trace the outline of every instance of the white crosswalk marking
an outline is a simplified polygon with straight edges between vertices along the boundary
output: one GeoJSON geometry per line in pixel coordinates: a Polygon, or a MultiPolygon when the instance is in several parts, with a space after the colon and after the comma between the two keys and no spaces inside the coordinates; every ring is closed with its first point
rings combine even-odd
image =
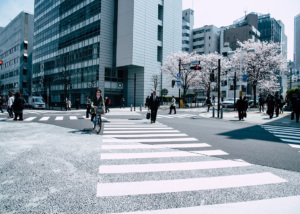
{"type": "Polygon", "coordinates": [[[222,155],[227,155],[229,154],[221,150],[210,150],[206,151],[192,151],[199,154],[211,156],[222,155]]]}
{"type": "Polygon", "coordinates": [[[104,143],[115,142],[121,142],[125,143],[126,142],[130,143],[133,142],[140,143],[144,143],[149,142],[147,143],[162,142],[185,142],[194,141],[198,141],[197,139],[193,138],[170,138],[152,139],[148,139],[144,138],[142,139],[102,139],[103,144],[104,143]]]}
{"type": "Polygon", "coordinates": [[[38,121],[45,121],[49,120],[50,117],[43,117],[38,121]]]}
{"type": "Polygon", "coordinates": [[[156,131],[150,130],[151,131],[145,130],[147,131],[105,131],[102,133],[107,134],[123,134],[138,133],[177,133],[180,131],[174,130],[154,130],[156,131]]]}
{"type": "Polygon", "coordinates": [[[31,121],[35,119],[37,117],[31,117],[24,119],[24,121],[31,121]]]}
{"type": "Polygon", "coordinates": [[[189,136],[185,134],[140,134],[138,135],[105,135],[105,137],[109,137],[113,138],[117,137],[128,138],[146,137],[178,137],[189,136]]]}
{"type": "Polygon", "coordinates": [[[77,116],[70,116],[70,118],[69,116],[70,120],[78,120],[77,116]]]}
{"type": "Polygon", "coordinates": [[[292,127],[279,126],[267,125],[262,125],[261,127],[273,134],[275,136],[279,138],[284,142],[298,144],[300,144],[300,128],[292,127]]]}
{"type": "Polygon", "coordinates": [[[158,115],[157,118],[189,118],[194,116],[198,116],[197,115],[185,114],[172,114],[168,115],[158,115]]]}
{"type": "Polygon", "coordinates": [[[208,144],[204,143],[195,143],[191,144],[169,144],[151,145],[144,144],[132,145],[102,145],[101,149],[106,150],[113,150],[132,149],[146,149],[163,148],[195,148],[212,147],[208,144]]]}
{"type": "Polygon", "coordinates": [[[98,183],[97,190],[98,188],[97,195],[99,197],[134,195],[149,194],[157,194],[175,192],[177,192],[207,190],[219,189],[252,186],[280,183],[287,182],[287,181],[281,178],[270,173],[258,173],[254,174],[237,175],[227,176],[223,176],[204,178],[189,179],[167,180],[152,181],[134,182],[108,183],[98,183]]]}
{"type": "Polygon", "coordinates": [[[62,116],[58,116],[54,119],[56,120],[60,120],[58,121],[63,120],[64,117],[62,116]]]}

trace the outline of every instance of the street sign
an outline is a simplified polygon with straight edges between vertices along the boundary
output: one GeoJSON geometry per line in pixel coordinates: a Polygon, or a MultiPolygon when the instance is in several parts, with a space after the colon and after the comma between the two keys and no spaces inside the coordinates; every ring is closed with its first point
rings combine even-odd
{"type": "Polygon", "coordinates": [[[200,61],[193,61],[189,64],[192,65],[196,65],[200,64],[200,61]]]}
{"type": "Polygon", "coordinates": [[[181,81],[177,81],[177,85],[180,86],[181,85],[181,81]]]}
{"type": "Polygon", "coordinates": [[[242,78],[243,82],[246,82],[247,80],[247,75],[243,75],[242,78]]]}
{"type": "Polygon", "coordinates": [[[177,77],[180,78],[181,77],[181,73],[177,73],[177,77]]]}

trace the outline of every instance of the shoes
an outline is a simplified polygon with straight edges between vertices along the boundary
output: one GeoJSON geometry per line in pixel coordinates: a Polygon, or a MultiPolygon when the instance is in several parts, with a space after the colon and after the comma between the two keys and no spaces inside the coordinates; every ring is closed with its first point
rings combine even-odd
{"type": "Polygon", "coordinates": [[[19,119],[19,121],[23,121],[23,119],[19,119]]]}
{"type": "Polygon", "coordinates": [[[151,123],[154,123],[152,120],[151,123]]]}

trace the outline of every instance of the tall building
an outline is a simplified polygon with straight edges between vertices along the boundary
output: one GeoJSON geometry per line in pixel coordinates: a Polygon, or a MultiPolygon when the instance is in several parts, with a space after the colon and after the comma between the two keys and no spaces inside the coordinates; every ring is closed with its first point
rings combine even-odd
{"type": "Polygon", "coordinates": [[[261,34],[260,37],[260,41],[275,42],[281,42],[282,35],[281,34],[281,28],[280,24],[276,19],[272,18],[271,18],[270,14],[265,14],[263,15],[259,15],[258,18],[258,29],[261,34]]]}
{"type": "Polygon", "coordinates": [[[33,15],[26,12],[21,12],[5,27],[0,29],[0,59],[4,62],[0,67],[0,95],[7,95],[10,93],[20,92],[26,98],[31,92],[31,81],[32,61],[33,39],[33,15]]]}
{"type": "Polygon", "coordinates": [[[191,9],[187,9],[182,11],[182,51],[189,52],[189,53],[193,51],[193,36],[192,31],[193,33],[194,19],[194,11],[191,9]]]}
{"type": "Polygon", "coordinates": [[[73,104],[75,100],[79,100],[83,105],[86,95],[94,95],[96,88],[101,88],[103,96],[108,96],[111,100],[113,105],[120,105],[120,98],[124,95],[127,105],[134,104],[138,105],[143,104],[145,99],[153,90],[152,77],[157,75],[160,80],[158,91],[162,88],[170,88],[172,84],[165,81],[165,77],[159,72],[163,61],[170,53],[181,51],[182,35],[182,0],[155,0],[151,1],[135,0],[62,0],[55,0],[51,1],[35,0],[34,38],[33,71],[33,81],[34,92],[44,94],[51,103],[64,103],[67,96],[73,104]]]}
{"type": "Polygon", "coordinates": [[[295,66],[300,72],[300,13],[294,17],[294,60],[295,66]]]}

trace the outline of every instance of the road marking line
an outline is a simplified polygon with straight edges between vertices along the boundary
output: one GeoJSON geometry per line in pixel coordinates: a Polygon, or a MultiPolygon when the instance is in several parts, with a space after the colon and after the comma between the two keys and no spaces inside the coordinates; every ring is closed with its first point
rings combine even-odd
{"type": "Polygon", "coordinates": [[[146,137],[184,137],[189,135],[183,134],[139,134],[137,135],[103,135],[104,137],[117,138],[129,138],[146,137]]]}
{"type": "Polygon", "coordinates": [[[300,145],[289,144],[289,146],[293,147],[294,148],[300,148],[300,145]]]}
{"type": "Polygon", "coordinates": [[[282,138],[280,138],[282,141],[287,142],[293,143],[300,144],[300,140],[294,140],[282,138]]]}
{"type": "Polygon", "coordinates": [[[193,138],[168,138],[164,139],[102,139],[103,144],[104,143],[117,142],[127,143],[125,142],[131,143],[135,142],[135,143],[158,142],[183,142],[194,141],[198,141],[197,139],[193,138]]]}
{"type": "Polygon", "coordinates": [[[220,155],[229,155],[229,154],[221,150],[209,150],[205,151],[191,151],[196,153],[199,154],[211,156],[220,155]]]}
{"type": "MultiPolygon", "coordinates": [[[[155,210],[126,212],[121,212],[124,214],[175,214],[190,213],[213,214],[217,214],[221,213],[226,214],[241,213],[245,214],[262,213],[263,209],[267,211],[264,213],[281,213],[298,214],[300,201],[300,196],[291,196],[289,197],[277,198],[267,199],[252,201],[232,203],[219,204],[209,205],[205,205],[190,207],[178,208],[155,210]]],[[[119,212],[114,214],[121,214],[119,212]]]]}
{"type": "Polygon", "coordinates": [[[262,127],[267,129],[269,130],[273,130],[284,131],[282,130],[289,131],[300,131],[300,128],[288,127],[284,127],[284,126],[282,127],[276,126],[262,125],[262,127]]]}
{"type": "Polygon", "coordinates": [[[289,132],[279,131],[281,132],[277,131],[270,131],[270,133],[277,134],[286,134],[288,136],[299,136],[300,139],[300,134],[297,134],[293,132],[289,132]]]}
{"type": "Polygon", "coordinates": [[[260,185],[282,183],[287,181],[271,173],[268,172],[264,173],[260,173],[240,175],[223,176],[203,178],[188,179],[168,180],[153,181],[131,182],[109,183],[97,183],[97,197],[127,196],[146,194],[159,194],[175,192],[199,191],[204,190],[222,189],[229,188],[234,188],[260,185]]]}
{"type": "Polygon", "coordinates": [[[155,158],[161,158],[180,157],[195,157],[203,156],[199,154],[186,152],[179,151],[177,152],[154,152],[136,153],[102,153],[101,156],[101,160],[111,160],[130,159],[136,159],[155,158]]]}
{"type": "Polygon", "coordinates": [[[63,120],[63,116],[58,116],[54,119],[57,120],[63,120]]]}
{"type": "Polygon", "coordinates": [[[153,128],[151,127],[156,128],[162,128],[167,127],[166,125],[162,125],[158,124],[160,125],[149,124],[133,125],[126,125],[126,126],[111,124],[105,124],[105,127],[118,128],[122,128],[126,127],[131,128],[136,128],[145,127],[145,128],[149,127],[153,128]]]}
{"type": "Polygon", "coordinates": [[[77,116],[69,116],[70,120],[78,120],[77,116]]]}
{"type": "Polygon", "coordinates": [[[171,130],[174,128],[105,128],[105,130],[171,130]]]}
{"type": "Polygon", "coordinates": [[[130,173],[151,172],[174,171],[182,171],[195,170],[210,169],[223,168],[238,167],[251,166],[252,164],[244,162],[240,162],[228,160],[222,160],[220,161],[208,161],[198,162],[170,163],[148,164],[143,164],[121,165],[101,165],[99,168],[99,173],[101,174],[124,173],[130,173]]]}
{"type": "Polygon", "coordinates": [[[35,119],[37,117],[31,117],[24,119],[24,121],[31,121],[35,119]]]}
{"type": "Polygon", "coordinates": [[[38,121],[46,121],[51,117],[43,117],[38,121]]]}
{"type": "Polygon", "coordinates": [[[150,130],[152,131],[103,131],[104,134],[123,134],[138,133],[179,133],[179,131],[177,130],[164,130],[154,131],[150,130]]]}
{"type": "Polygon", "coordinates": [[[283,135],[279,135],[275,134],[274,136],[281,138],[285,138],[294,139],[299,139],[300,137],[298,136],[293,136],[283,135]]]}
{"type": "Polygon", "coordinates": [[[167,144],[149,145],[142,144],[136,145],[102,145],[101,148],[103,150],[111,150],[116,149],[114,150],[131,149],[144,149],[163,148],[196,148],[211,147],[211,145],[204,143],[196,143],[192,144],[167,144]]]}

